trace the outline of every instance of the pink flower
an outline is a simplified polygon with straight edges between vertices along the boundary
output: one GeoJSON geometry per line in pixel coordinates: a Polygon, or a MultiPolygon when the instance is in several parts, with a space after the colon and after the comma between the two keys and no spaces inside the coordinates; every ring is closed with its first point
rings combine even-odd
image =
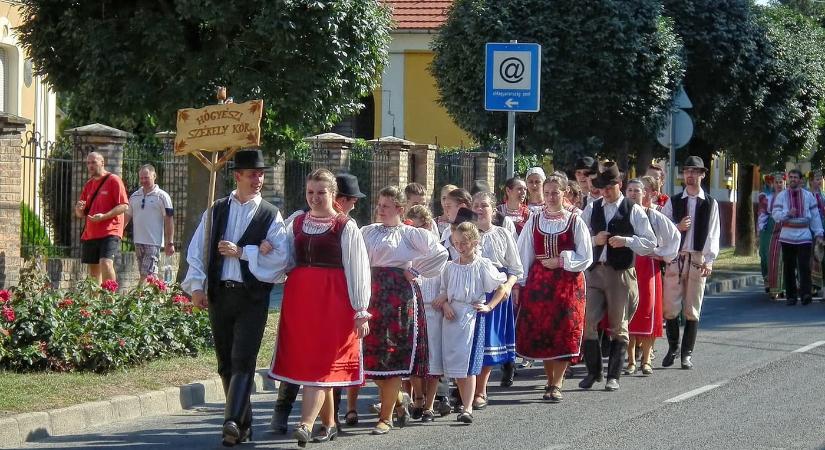
{"type": "Polygon", "coordinates": [[[167,290],[167,286],[164,281],[160,279],[153,275],[148,275],[146,279],[147,283],[148,283],[158,288],[159,291],[164,292],[167,290]]]}
{"type": "Polygon", "coordinates": [[[183,295],[179,294],[178,294],[173,297],[172,302],[175,304],[187,304],[191,302],[191,300],[187,297],[183,295]]]}
{"type": "Polygon", "coordinates": [[[87,318],[91,317],[92,314],[88,311],[85,309],[81,309],[80,311],[80,315],[85,318],[87,318]]]}
{"type": "Polygon", "coordinates": [[[116,292],[119,286],[117,282],[114,280],[105,280],[101,285],[102,288],[110,292],[116,292]]]}
{"type": "Polygon", "coordinates": [[[125,347],[126,343],[124,339],[120,338],[122,339],[119,339],[118,343],[121,348],[125,347]]]}
{"type": "Polygon", "coordinates": [[[58,302],[58,308],[64,309],[74,304],[74,301],[70,298],[66,298],[58,302]]]}
{"type": "Polygon", "coordinates": [[[16,317],[15,312],[11,307],[7,306],[3,306],[2,311],[2,315],[5,320],[9,322],[14,322],[14,321],[16,317]]]}
{"type": "Polygon", "coordinates": [[[10,299],[11,295],[9,291],[7,290],[0,290],[0,304],[5,303],[10,299]]]}

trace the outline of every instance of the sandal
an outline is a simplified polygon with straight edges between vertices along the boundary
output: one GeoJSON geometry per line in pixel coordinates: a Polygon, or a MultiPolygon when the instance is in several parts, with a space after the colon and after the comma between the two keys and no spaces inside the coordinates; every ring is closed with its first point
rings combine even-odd
{"type": "Polygon", "coordinates": [[[473,423],[473,414],[465,411],[462,411],[457,417],[457,421],[462,423],[469,424],[473,423]]]}
{"type": "Polygon", "coordinates": [[[487,394],[476,394],[473,403],[473,409],[476,410],[480,410],[484,409],[487,405],[488,403],[487,398],[487,394]]]}
{"type": "Polygon", "coordinates": [[[649,363],[644,363],[643,365],[642,363],[641,371],[643,375],[652,375],[653,373],[652,365],[649,363]]]}
{"type": "Polygon", "coordinates": [[[351,426],[353,426],[358,425],[359,421],[359,417],[357,411],[355,410],[351,410],[346,413],[345,417],[345,421],[346,425],[351,426]]]}
{"type": "Polygon", "coordinates": [[[627,375],[634,375],[637,369],[635,364],[630,362],[624,370],[624,374],[627,375]]]}
{"type": "Polygon", "coordinates": [[[435,414],[433,410],[424,410],[422,413],[421,422],[427,423],[429,422],[433,422],[435,419],[435,414]]]}
{"type": "Polygon", "coordinates": [[[395,411],[397,423],[399,428],[403,428],[409,423],[411,415],[409,411],[409,406],[411,402],[409,394],[405,393],[401,393],[401,404],[395,407],[395,411]]]}
{"type": "Polygon", "coordinates": [[[384,435],[388,433],[393,427],[391,422],[380,418],[377,424],[372,430],[371,433],[373,435],[384,435]]]}
{"type": "Polygon", "coordinates": [[[312,433],[310,428],[306,424],[300,423],[295,429],[293,433],[293,438],[295,438],[299,447],[306,447],[307,442],[309,442],[312,438],[312,433]]]}
{"type": "Polygon", "coordinates": [[[422,396],[415,399],[414,405],[410,408],[410,415],[413,420],[417,420],[421,419],[424,410],[424,406],[423,406],[425,398],[422,396]]]}

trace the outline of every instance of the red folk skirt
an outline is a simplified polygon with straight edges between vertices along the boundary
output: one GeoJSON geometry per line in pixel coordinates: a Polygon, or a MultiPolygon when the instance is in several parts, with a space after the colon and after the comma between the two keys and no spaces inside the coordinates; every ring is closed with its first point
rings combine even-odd
{"type": "Polygon", "coordinates": [[[636,311],[628,325],[629,334],[638,337],[661,337],[663,325],[662,288],[662,279],[658,261],[646,256],[636,256],[635,264],[638,286],[639,302],[636,311]]]}
{"type": "Polygon", "coordinates": [[[570,272],[560,268],[551,270],[544,267],[538,259],[530,267],[526,284],[519,294],[519,305],[516,320],[516,353],[525,358],[541,360],[566,360],[576,365],[580,357],[580,349],[585,317],[586,290],[584,275],[579,272],[570,272]]]}
{"type": "Polygon", "coordinates": [[[314,386],[351,386],[363,384],[363,369],[361,357],[361,342],[354,329],[354,311],[350,302],[345,274],[342,268],[298,267],[289,273],[285,286],[279,325],[278,338],[269,377],[295,384],[314,386]]]}
{"type": "Polygon", "coordinates": [[[364,365],[367,376],[374,379],[384,379],[399,376],[426,376],[428,372],[428,362],[429,356],[427,342],[426,317],[421,297],[414,292],[413,285],[405,278],[403,269],[382,267],[372,267],[372,290],[368,312],[372,315],[370,322],[370,334],[364,338],[364,365]]]}

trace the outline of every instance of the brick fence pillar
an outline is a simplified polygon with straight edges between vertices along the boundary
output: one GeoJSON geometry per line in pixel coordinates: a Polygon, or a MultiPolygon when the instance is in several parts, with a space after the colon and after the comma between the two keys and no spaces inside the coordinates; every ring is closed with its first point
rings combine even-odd
{"type": "Polygon", "coordinates": [[[415,144],[410,147],[409,153],[410,155],[410,163],[414,165],[414,179],[408,180],[410,182],[416,182],[424,186],[425,192],[430,193],[434,201],[436,197],[435,190],[435,157],[437,146],[430,144],[415,144]]]}
{"type": "Polygon", "coordinates": [[[304,138],[304,142],[310,143],[312,155],[313,170],[321,168],[326,168],[335,174],[337,172],[349,170],[350,153],[354,139],[334,133],[325,133],[304,138]]]}
{"type": "Polygon", "coordinates": [[[367,141],[375,147],[377,147],[377,152],[386,152],[386,161],[372,166],[373,173],[372,177],[373,181],[371,188],[372,192],[372,198],[377,201],[379,191],[384,187],[388,185],[397,185],[402,191],[408,182],[409,149],[415,144],[411,141],[391,136],[378,139],[367,141]],[[386,180],[386,183],[376,182],[376,180],[386,180]]]}
{"type": "Polygon", "coordinates": [[[486,152],[472,152],[471,154],[474,156],[475,176],[474,180],[483,180],[488,184],[495,195],[497,189],[495,182],[495,164],[498,156],[494,153],[486,152]]]}
{"type": "Polygon", "coordinates": [[[20,206],[22,199],[22,164],[21,155],[23,144],[23,134],[30,120],[8,113],[0,113],[0,287],[5,288],[17,285],[19,281],[19,270],[22,264],[20,252],[21,240],[21,219],[20,206]]]}
{"type": "MultiPolygon", "coordinates": [[[[73,140],[73,176],[78,178],[72,182],[72,189],[71,198],[75,201],[79,200],[82,189],[89,177],[85,164],[86,158],[91,151],[98,152],[103,156],[106,170],[112,173],[122,177],[123,165],[123,145],[132,134],[103,124],[96,123],[66,130],[64,134],[73,140]]],[[[84,219],[75,219],[72,225],[72,247],[76,253],[71,256],[79,257],[80,237],[84,223],[84,219]]]]}

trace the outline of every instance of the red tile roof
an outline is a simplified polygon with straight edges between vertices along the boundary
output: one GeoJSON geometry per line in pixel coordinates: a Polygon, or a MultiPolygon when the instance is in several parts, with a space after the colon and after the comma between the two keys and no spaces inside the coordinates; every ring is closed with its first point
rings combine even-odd
{"type": "Polygon", "coordinates": [[[396,24],[396,28],[400,30],[430,30],[438,28],[446,20],[448,8],[452,5],[452,1],[428,0],[383,0],[384,3],[389,5],[393,11],[393,17],[396,24]]]}

